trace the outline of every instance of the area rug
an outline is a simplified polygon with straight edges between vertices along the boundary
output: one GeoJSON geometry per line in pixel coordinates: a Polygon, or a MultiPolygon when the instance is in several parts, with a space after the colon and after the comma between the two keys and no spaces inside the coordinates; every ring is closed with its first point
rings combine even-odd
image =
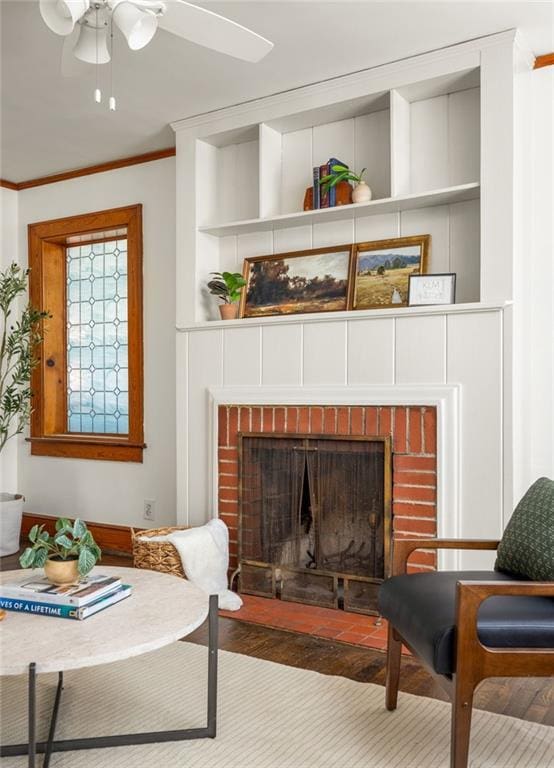
{"type": "MultiPolygon", "coordinates": [[[[237,654],[220,652],[219,722],[217,739],[116,748],[54,754],[50,768],[268,768],[448,768],[449,761],[450,708],[445,702],[401,693],[397,712],[385,711],[383,687],[303,670],[237,654]]],[[[207,649],[193,644],[177,643],[159,651],[114,664],[66,673],[57,738],[181,728],[205,724],[207,649]]],[[[554,768],[554,728],[476,710],[472,725],[471,768],[554,768]]],[[[26,678],[2,678],[2,744],[25,741],[26,719],[26,678]]],[[[38,692],[39,738],[44,739],[56,682],[55,675],[39,675],[38,692]]],[[[2,768],[23,768],[27,763],[25,757],[2,759],[2,768]]]]}

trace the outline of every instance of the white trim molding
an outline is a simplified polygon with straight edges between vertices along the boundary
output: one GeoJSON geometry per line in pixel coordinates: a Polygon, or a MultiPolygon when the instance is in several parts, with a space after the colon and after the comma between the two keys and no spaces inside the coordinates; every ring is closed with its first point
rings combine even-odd
{"type": "MultiPolygon", "coordinates": [[[[209,388],[209,464],[212,473],[210,495],[210,508],[217,511],[218,481],[218,409],[220,405],[291,406],[327,405],[332,406],[434,406],[437,410],[437,535],[441,538],[459,538],[461,533],[460,476],[460,420],[461,396],[459,384],[445,385],[409,385],[306,387],[255,387],[234,386],[209,388]]],[[[453,570],[459,568],[459,553],[455,551],[446,551],[439,554],[439,568],[453,570]]]]}

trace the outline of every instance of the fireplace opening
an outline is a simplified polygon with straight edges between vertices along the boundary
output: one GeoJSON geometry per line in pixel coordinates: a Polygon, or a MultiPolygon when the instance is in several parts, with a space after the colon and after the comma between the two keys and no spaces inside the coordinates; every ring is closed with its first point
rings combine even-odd
{"type": "Polygon", "coordinates": [[[239,540],[240,588],[241,592],[367,613],[377,613],[377,587],[389,572],[391,541],[391,442],[389,437],[343,437],[241,433],[239,437],[239,540]]]}

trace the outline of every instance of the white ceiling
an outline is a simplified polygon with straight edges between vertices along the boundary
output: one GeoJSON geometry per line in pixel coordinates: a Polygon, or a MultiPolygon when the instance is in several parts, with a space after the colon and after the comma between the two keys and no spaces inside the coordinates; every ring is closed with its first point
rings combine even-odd
{"type": "MultiPolygon", "coordinates": [[[[85,65],[83,74],[68,78],[61,75],[60,64],[63,41],[43,24],[36,0],[4,0],[0,1],[1,24],[1,178],[18,181],[174,145],[170,121],[376,65],[506,29],[519,28],[535,56],[554,50],[553,4],[550,0],[519,2],[461,2],[446,0],[440,2],[345,0],[339,2],[234,0],[198,3],[247,26],[275,42],[275,49],[256,66],[232,59],[160,31],[144,50],[131,53],[121,37],[116,39],[114,79],[118,108],[114,114],[92,100],[95,83],[94,65],[85,65]]],[[[100,83],[107,101],[109,64],[101,68],[100,83]]]]}

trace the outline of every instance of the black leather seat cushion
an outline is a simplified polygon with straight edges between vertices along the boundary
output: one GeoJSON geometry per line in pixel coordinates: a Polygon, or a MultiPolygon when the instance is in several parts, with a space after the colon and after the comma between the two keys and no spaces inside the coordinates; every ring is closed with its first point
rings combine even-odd
{"type": "MultiPolygon", "coordinates": [[[[379,594],[379,606],[381,614],[394,626],[406,641],[437,673],[451,675],[454,671],[455,603],[456,583],[461,580],[505,581],[516,580],[508,575],[494,571],[442,572],[418,573],[392,577],[382,584],[379,594]]],[[[493,647],[554,648],[554,599],[543,597],[518,597],[492,597],[482,604],[478,618],[478,636],[483,645],[493,647]]]]}

